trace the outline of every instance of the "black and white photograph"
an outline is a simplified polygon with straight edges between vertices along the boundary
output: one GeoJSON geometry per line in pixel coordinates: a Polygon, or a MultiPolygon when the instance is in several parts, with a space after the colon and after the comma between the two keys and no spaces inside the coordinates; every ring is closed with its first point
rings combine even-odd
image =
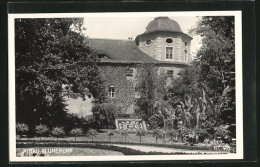
{"type": "Polygon", "coordinates": [[[243,111],[242,78],[242,22],[241,11],[227,11],[189,12],[144,12],[86,13],[8,14],[9,74],[9,151],[11,162],[66,161],[109,161],[172,160],[205,160],[228,159],[243,159],[243,111]]]}

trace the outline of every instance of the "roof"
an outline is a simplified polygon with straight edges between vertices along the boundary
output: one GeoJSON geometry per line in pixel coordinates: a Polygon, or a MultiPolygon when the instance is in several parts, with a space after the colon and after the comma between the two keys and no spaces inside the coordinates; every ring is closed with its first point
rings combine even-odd
{"type": "Polygon", "coordinates": [[[178,23],[175,21],[167,17],[158,17],[156,18],[148,24],[146,29],[146,33],[156,32],[159,31],[176,32],[181,32],[182,34],[182,31],[178,23]]]}
{"type": "Polygon", "coordinates": [[[97,53],[101,55],[104,55],[109,58],[103,59],[102,58],[101,62],[108,62],[129,63],[139,63],[143,62],[150,63],[154,63],[158,62],[158,61],[142,51],[137,47],[135,41],[129,40],[124,40],[104,39],[94,39],[89,38],[85,40],[97,53]]]}
{"type": "Polygon", "coordinates": [[[104,55],[104,58],[101,58],[101,63],[122,63],[126,64],[137,63],[141,64],[142,63],[153,63],[159,65],[188,65],[187,63],[177,62],[158,61],[146,53],[140,50],[136,44],[135,41],[131,40],[125,40],[105,39],[99,39],[87,38],[86,41],[89,45],[92,48],[100,55],[104,55]]]}

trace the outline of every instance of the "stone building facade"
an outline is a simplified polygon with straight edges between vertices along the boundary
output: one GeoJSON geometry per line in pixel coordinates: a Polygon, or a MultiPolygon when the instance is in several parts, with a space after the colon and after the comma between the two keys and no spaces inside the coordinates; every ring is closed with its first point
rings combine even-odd
{"type": "Polygon", "coordinates": [[[135,89],[136,76],[137,76],[139,69],[145,63],[153,63],[158,73],[162,71],[175,78],[178,77],[179,71],[189,64],[191,60],[190,47],[192,38],[186,34],[183,33],[178,23],[175,21],[167,17],[157,17],[147,25],[146,30],[143,34],[138,35],[135,40],[94,39],[88,38],[86,43],[95,49],[101,60],[99,63],[99,67],[101,71],[102,76],[105,80],[105,85],[108,101],[120,106],[123,113],[134,113],[135,107],[136,107],[135,102],[139,96],[135,89]]]}

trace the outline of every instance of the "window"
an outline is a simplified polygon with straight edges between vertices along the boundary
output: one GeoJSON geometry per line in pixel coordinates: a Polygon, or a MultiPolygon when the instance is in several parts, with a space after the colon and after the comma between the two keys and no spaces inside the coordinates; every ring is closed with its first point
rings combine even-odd
{"type": "Polygon", "coordinates": [[[184,43],[186,47],[188,45],[189,44],[185,41],[184,43]]]}
{"type": "Polygon", "coordinates": [[[168,70],[167,73],[168,78],[169,77],[173,77],[173,70],[168,70]]]}
{"type": "Polygon", "coordinates": [[[132,77],[133,75],[133,68],[128,68],[126,71],[126,76],[132,77]]]}
{"type": "Polygon", "coordinates": [[[173,57],[173,47],[166,47],[166,59],[172,59],[173,57]]]}
{"type": "Polygon", "coordinates": [[[146,42],[145,42],[147,46],[149,46],[153,43],[152,42],[151,40],[146,40],[146,42]]]}
{"type": "Polygon", "coordinates": [[[169,97],[172,98],[174,96],[174,92],[173,89],[169,89],[168,92],[169,97]]]}
{"type": "Polygon", "coordinates": [[[169,44],[173,43],[173,39],[171,38],[167,38],[166,41],[167,44],[169,44]]]}
{"type": "Polygon", "coordinates": [[[108,96],[111,98],[114,98],[115,96],[115,89],[114,85],[110,85],[108,92],[108,96]]]}
{"type": "Polygon", "coordinates": [[[187,59],[187,50],[184,50],[184,60],[186,63],[187,59]]]}

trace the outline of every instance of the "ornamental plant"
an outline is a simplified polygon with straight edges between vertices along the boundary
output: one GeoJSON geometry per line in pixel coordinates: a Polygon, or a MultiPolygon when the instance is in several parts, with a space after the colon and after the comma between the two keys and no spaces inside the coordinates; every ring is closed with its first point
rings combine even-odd
{"type": "Polygon", "coordinates": [[[35,129],[36,134],[40,136],[40,140],[41,142],[41,137],[49,131],[48,127],[45,125],[37,125],[35,129]]]}
{"type": "Polygon", "coordinates": [[[158,143],[158,139],[161,138],[163,138],[163,131],[159,129],[156,129],[154,130],[152,136],[153,134],[153,138],[154,136],[156,140],[156,145],[158,143]]]}
{"type": "Polygon", "coordinates": [[[52,133],[52,135],[57,137],[57,141],[58,141],[58,137],[60,137],[64,135],[65,135],[65,133],[62,127],[54,127],[51,133],[52,133]]]}
{"type": "Polygon", "coordinates": [[[21,123],[17,123],[16,126],[16,130],[17,134],[21,137],[21,135],[29,131],[29,128],[27,124],[21,123]]]}
{"type": "Polygon", "coordinates": [[[108,133],[109,139],[109,143],[111,140],[111,136],[115,135],[116,134],[112,131],[109,131],[108,133]]]}
{"type": "Polygon", "coordinates": [[[91,135],[92,139],[92,142],[95,135],[96,136],[98,134],[96,130],[92,129],[90,129],[87,134],[91,135]]]}
{"type": "Polygon", "coordinates": [[[81,128],[74,128],[76,129],[72,129],[70,132],[70,134],[74,136],[75,137],[75,141],[76,141],[76,137],[82,134],[83,132],[81,128]]]}
{"type": "Polygon", "coordinates": [[[142,135],[143,136],[147,135],[145,134],[147,133],[143,130],[138,130],[136,134],[136,135],[140,137],[140,144],[141,142],[142,135]]]}
{"type": "Polygon", "coordinates": [[[125,137],[125,141],[126,143],[126,139],[128,135],[128,132],[125,130],[121,132],[121,135],[125,137]]]}

